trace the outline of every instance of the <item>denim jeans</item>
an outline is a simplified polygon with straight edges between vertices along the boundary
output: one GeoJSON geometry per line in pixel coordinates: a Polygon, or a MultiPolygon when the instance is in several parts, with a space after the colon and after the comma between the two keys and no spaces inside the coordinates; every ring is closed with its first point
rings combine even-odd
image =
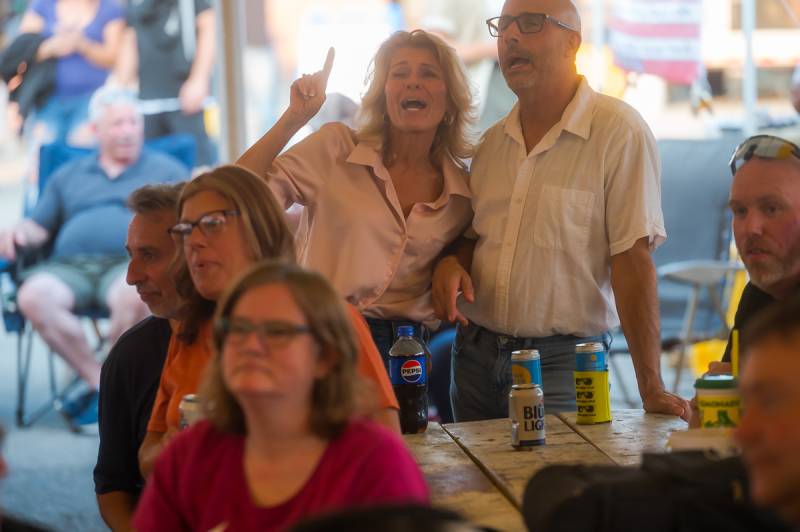
{"type": "Polygon", "coordinates": [[[452,352],[452,368],[450,392],[455,422],[508,417],[508,395],[511,384],[511,352],[520,349],[538,349],[541,359],[545,412],[552,413],[576,410],[573,374],[575,367],[575,344],[586,342],[603,342],[608,351],[612,336],[607,332],[597,336],[579,337],[568,335],[558,335],[541,338],[520,338],[498,334],[475,324],[464,327],[459,324],[452,352]]]}

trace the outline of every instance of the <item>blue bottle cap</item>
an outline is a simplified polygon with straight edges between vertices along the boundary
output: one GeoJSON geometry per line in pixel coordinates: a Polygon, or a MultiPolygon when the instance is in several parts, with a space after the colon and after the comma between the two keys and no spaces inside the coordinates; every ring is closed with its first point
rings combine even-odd
{"type": "Polygon", "coordinates": [[[415,336],[414,335],[414,327],[412,326],[405,325],[403,326],[399,326],[397,329],[397,336],[400,337],[406,336],[411,337],[415,336]]]}

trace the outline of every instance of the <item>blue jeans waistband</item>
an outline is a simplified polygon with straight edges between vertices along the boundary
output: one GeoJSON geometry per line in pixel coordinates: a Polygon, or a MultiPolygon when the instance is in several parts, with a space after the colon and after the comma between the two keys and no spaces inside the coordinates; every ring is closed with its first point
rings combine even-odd
{"type": "Polygon", "coordinates": [[[472,323],[470,323],[465,329],[464,333],[474,335],[475,342],[481,336],[485,335],[493,337],[498,348],[506,350],[511,350],[534,349],[545,344],[570,343],[580,343],[583,341],[602,341],[607,351],[610,347],[612,337],[610,333],[606,331],[598,335],[583,337],[572,335],[554,335],[543,337],[517,337],[495,332],[482,326],[472,323]]]}

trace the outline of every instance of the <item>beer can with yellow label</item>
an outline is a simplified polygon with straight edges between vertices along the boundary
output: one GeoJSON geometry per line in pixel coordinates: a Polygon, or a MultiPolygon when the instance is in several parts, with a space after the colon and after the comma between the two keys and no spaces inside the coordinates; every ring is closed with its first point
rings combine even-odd
{"type": "Polygon", "coordinates": [[[609,376],[608,371],[574,371],[577,409],[577,424],[591,424],[611,422],[609,376]]]}

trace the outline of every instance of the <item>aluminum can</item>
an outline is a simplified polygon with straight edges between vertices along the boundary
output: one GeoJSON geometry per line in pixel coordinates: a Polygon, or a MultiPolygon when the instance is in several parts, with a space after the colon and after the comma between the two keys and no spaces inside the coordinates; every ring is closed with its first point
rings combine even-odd
{"type": "Polygon", "coordinates": [[[180,429],[182,430],[190,426],[201,419],[203,419],[199,397],[195,394],[188,394],[183,396],[179,404],[180,422],[180,429]]]}
{"type": "Polygon", "coordinates": [[[509,416],[511,420],[511,445],[516,448],[536,446],[545,444],[545,417],[543,393],[541,386],[534,384],[512,385],[509,397],[509,416]]]}
{"type": "Polygon", "coordinates": [[[737,378],[729,375],[706,375],[695,381],[696,395],[701,428],[732,428],[739,425],[741,417],[741,403],[737,378]]]}
{"type": "Polygon", "coordinates": [[[600,342],[589,342],[576,345],[576,371],[582,372],[587,371],[606,371],[608,368],[608,362],[607,355],[604,344],[600,342]]]}
{"type": "Polygon", "coordinates": [[[511,352],[511,358],[512,384],[533,384],[542,385],[541,361],[539,351],[535,349],[521,350],[511,352]]]}
{"type": "Polygon", "coordinates": [[[611,421],[609,375],[609,371],[575,371],[574,375],[576,395],[577,415],[577,424],[588,424],[605,423],[611,421]]]}

